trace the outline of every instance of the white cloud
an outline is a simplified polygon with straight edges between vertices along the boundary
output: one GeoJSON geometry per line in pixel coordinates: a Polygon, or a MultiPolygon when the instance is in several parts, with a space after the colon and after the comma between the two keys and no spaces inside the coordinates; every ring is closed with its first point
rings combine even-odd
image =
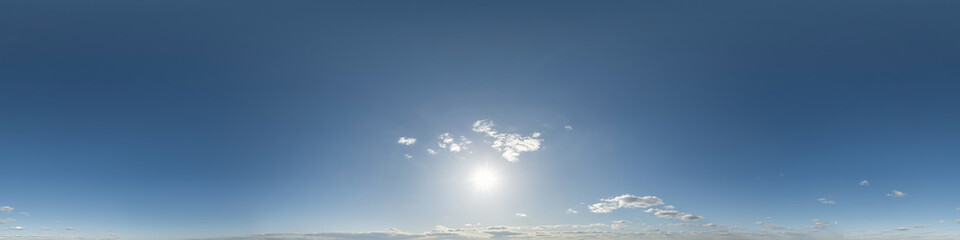
{"type": "Polygon", "coordinates": [[[432,149],[426,149],[427,152],[431,155],[435,155],[438,153],[434,150],[432,149]]]}
{"type": "Polygon", "coordinates": [[[601,199],[602,203],[597,203],[589,206],[590,211],[596,213],[608,213],[618,208],[647,208],[663,204],[662,200],[654,196],[648,196],[640,197],[627,194],[616,197],[607,199],[601,199]]]}
{"type": "Polygon", "coordinates": [[[825,198],[818,198],[820,199],[816,199],[823,204],[836,204],[836,202],[831,200],[829,200],[825,198]]]}
{"type": "Polygon", "coordinates": [[[402,136],[402,137],[399,138],[398,143],[404,145],[408,145],[408,146],[413,144],[416,143],[417,138],[407,138],[402,136]]]}
{"type": "Polygon", "coordinates": [[[459,152],[467,149],[466,145],[473,142],[463,136],[460,137],[460,141],[458,142],[448,133],[444,133],[437,137],[441,140],[437,143],[440,148],[447,149],[451,152],[459,152]]]}
{"type": "Polygon", "coordinates": [[[11,218],[8,218],[4,219],[0,219],[0,224],[2,224],[14,222],[17,220],[12,218],[11,218]]]}
{"type": "Polygon", "coordinates": [[[640,197],[628,194],[627,194],[616,197],[607,199],[601,199],[601,202],[589,206],[590,211],[594,213],[609,213],[619,208],[648,208],[644,212],[651,213],[661,218],[678,219],[684,221],[698,221],[703,220],[703,217],[685,213],[674,210],[672,205],[669,205],[669,210],[651,208],[651,207],[665,204],[660,198],[653,196],[648,196],[640,197]]]}
{"type": "Polygon", "coordinates": [[[892,197],[897,197],[897,198],[906,196],[906,194],[900,191],[894,190],[892,190],[891,193],[888,193],[887,196],[892,197]]]}
{"type": "Polygon", "coordinates": [[[607,202],[603,203],[597,203],[589,206],[589,210],[594,213],[609,213],[618,208],[619,207],[616,203],[612,203],[607,202]]]}
{"type": "Polygon", "coordinates": [[[72,227],[67,227],[63,229],[69,231],[71,231],[75,229],[72,227]]]}
{"type": "Polygon", "coordinates": [[[15,209],[13,207],[7,206],[2,206],[1,208],[0,206],[0,211],[7,213],[11,212],[15,209]]]}
{"type": "Polygon", "coordinates": [[[566,210],[565,213],[570,214],[576,214],[579,212],[571,208],[570,208],[566,210]]]}
{"type": "Polygon", "coordinates": [[[28,217],[29,217],[32,215],[28,212],[19,212],[18,214],[28,217]]]}
{"type": "Polygon", "coordinates": [[[867,186],[869,185],[869,181],[867,180],[863,180],[858,184],[861,186],[867,186]]]}
{"type": "Polygon", "coordinates": [[[573,128],[573,127],[569,125],[565,125],[567,126],[564,126],[564,129],[568,130],[572,130],[573,128]]]}
{"type": "Polygon", "coordinates": [[[516,213],[515,216],[520,217],[526,217],[528,216],[524,213],[516,213]]]}
{"type": "Polygon", "coordinates": [[[404,154],[404,157],[408,159],[412,159],[414,157],[408,154],[404,154]]]}
{"type": "Polygon", "coordinates": [[[612,223],[620,224],[629,223],[629,221],[625,220],[614,220],[616,221],[612,221],[612,223]]]}
{"type": "Polygon", "coordinates": [[[678,219],[685,222],[692,221],[699,221],[703,220],[703,217],[685,213],[674,210],[667,210],[651,208],[644,211],[652,214],[653,212],[655,216],[662,218],[673,219],[678,219]]]}
{"type": "Polygon", "coordinates": [[[15,227],[11,227],[8,229],[15,230],[24,230],[25,228],[21,226],[13,226],[15,227]]]}
{"type": "Polygon", "coordinates": [[[473,125],[473,131],[486,134],[490,137],[494,138],[493,144],[490,146],[503,153],[501,156],[511,162],[519,161],[519,157],[520,153],[534,151],[538,150],[543,141],[540,137],[541,133],[538,132],[534,133],[529,137],[525,137],[519,134],[513,133],[498,133],[493,122],[489,120],[478,120],[473,125]]]}
{"type": "Polygon", "coordinates": [[[676,207],[672,205],[667,205],[662,208],[667,209],[673,209],[676,207]]]}
{"type": "Polygon", "coordinates": [[[679,218],[682,221],[700,221],[704,219],[702,216],[697,216],[690,214],[685,214],[679,218]]]}

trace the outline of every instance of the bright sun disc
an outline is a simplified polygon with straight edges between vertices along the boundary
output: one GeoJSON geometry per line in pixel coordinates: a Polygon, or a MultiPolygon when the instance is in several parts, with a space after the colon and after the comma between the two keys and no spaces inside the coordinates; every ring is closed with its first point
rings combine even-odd
{"type": "Polygon", "coordinates": [[[488,191],[492,189],[496,184],[498,180],[496,173],[485,167],[476,171],[471,179],[477,189],[481,191],[488,191]]]}

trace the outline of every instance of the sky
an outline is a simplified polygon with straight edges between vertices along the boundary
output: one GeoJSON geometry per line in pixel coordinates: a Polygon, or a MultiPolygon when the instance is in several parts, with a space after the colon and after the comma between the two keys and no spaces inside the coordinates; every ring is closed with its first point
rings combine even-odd
{"type": "Polygon", "coordinates": [[[14,1],[0,3],[0,239],[502,239],[960,239],[960,57],[960,1],[423,1],[14,1]]]}

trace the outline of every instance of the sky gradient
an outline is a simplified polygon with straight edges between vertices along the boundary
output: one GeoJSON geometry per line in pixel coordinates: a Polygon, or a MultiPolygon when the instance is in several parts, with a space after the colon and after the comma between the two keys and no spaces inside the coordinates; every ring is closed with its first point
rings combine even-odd
{"type": "Polygon", "coordinates": [[[0,6],[0,224],[0,239],[469,239],[474,238],[675,239],[960,239],[960,27],[960,1],[943,1],[163,1],[1,1],[0,6]]]}

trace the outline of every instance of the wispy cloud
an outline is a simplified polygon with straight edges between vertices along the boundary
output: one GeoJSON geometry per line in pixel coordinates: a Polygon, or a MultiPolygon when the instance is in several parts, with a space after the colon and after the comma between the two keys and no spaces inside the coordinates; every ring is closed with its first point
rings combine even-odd
{"type": "Polygon", "coordinates": [[[0,224],[11,223],[16,221],[16,219],[11,218],[7,218],[5,219],[0,219],[0,224]]]}
{"type": "Polygon", "coordinates": [[[814,219],[810,222],[814,224],[810,226],[808,226],[808,228],[817,229],[824,229],[828,227],[829,226],[829,222],[817,219],[814,219]]]}
{"type": "Polygon", "coordinates": [[[0,207],[0,212],[8,213],[13,211],[14,209],[13,207],[7,206],[4,206],[0,207]]]}
{"type": "Polygon", "coordinates": [[[408,146],[416,143],[417,139],[415,138],[407,138],[402,136],[402,137],[399,138],[397,142],[400,144],[404,145],[408,145],[408,146]]]}
{"type": "Polygon", "coordinates": [[[491,147],[500,151],[503,158],[511,162],[519,161],[519,157],[520,153],[525,152],[535,151],[539,149],[543,140],[540,138],[541,134],[537,132],[533,133],[531,136],[527,137],[514,133],[499,133],[495,128],[494,122],[489,120],[478,120],[473,125],[473,132],[483,133],[494,139],[491,147]]]}
{"type": "Polygon", "coordinates": [[[15,230],[24,230],[25,228],[21,226],[13,226],[15,227],[11,227],[8,229],[15,230]]]}
{"type": "Polygon", "coordinates": [[[527,217],[527,214],[523,213],[516,213],[515,216],[520,217],[527,217]]]}
{"type": "Polygon", "coordinates": [[[412,159],[414,157],[408,154],[404,154],[404,157],[408,159],[412,159]]]}
{"type": "Polygon", "coordinates": [[[906,196],[906,194],[900,191],[896,190],[892,190],[891,193],[887,193],[887,196],[891,197],[895,197],[897,198],[906,196]]]}
{"type": "Polygon", "coordinates": [[[566,210],[565,213],[570,214],[576,214],[579,212],[571,208],[570,208],[566,210]]]}
{"type": "Polygon", "coordinates": [[[829,200],[825,198],[820,198],[818,199],[817,199],[820,203],[825,204],[836,204],[836,202],[831,200],[829,200]]]}
{"type": "Polygon", "coordinates": [[[573,127],[569,125],[567,125],[563,127],[564,129],[569,130],[573,130],[573,127]]]}
{"type": "Polygon", "coordinates": [[[699,221],[703,220],[703,216],[697,216],[677,211],[678,210],[667,210],[651,208],[644,211],[645,212],[652,213],[656,216],[662,218],[672,219],[676,219],[687,222],[690,221],[699,221]]]}
{"type": "Polygon", "coordinates": [[[434,150],[432,149],[426,149],[427,152],[431,155],[435,155],[438,153],[434,150]]]}
{"type": "Polygon", "coordinates": [[[858,184],[861,186],[867,186],[869,185],[869,181],[867,180],[863,180],[858,184]]]}

